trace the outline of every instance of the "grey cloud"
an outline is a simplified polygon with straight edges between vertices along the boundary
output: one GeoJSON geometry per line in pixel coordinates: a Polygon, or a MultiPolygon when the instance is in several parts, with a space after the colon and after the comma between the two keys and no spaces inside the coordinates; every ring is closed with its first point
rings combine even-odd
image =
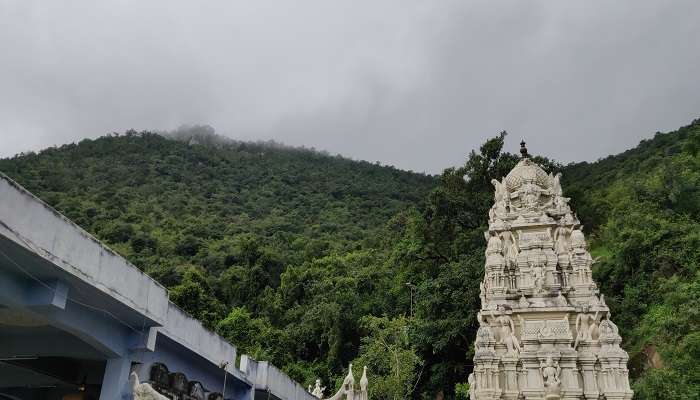
{"type": "Polygon", "coordinates": [[[129,129],[168,130],[187,123],[211,124],[220,133],[237,139],[268,140],[323,149],[355,158],[377,161],[419,171],[439,172],[442,168],[461,163],[467,152],[504,128],[511,133],[508,145],[514,151],[521,137],[528,141],[531,151],[565,161],[590,160],[629,148],[658,130],[671,130],[700,116],[700,22],[700,3],[695,1],[563,2],[361,1],[247,2],[13,2],[0,4],[0,48],[4,48],[0,70],[0,156],[129,129]]]}

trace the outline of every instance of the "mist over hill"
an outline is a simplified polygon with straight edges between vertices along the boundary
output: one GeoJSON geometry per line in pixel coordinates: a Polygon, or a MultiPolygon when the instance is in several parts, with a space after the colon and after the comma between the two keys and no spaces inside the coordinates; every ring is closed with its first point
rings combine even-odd
{"type": "Polygon", "coordinates": [[[173,130],[155,132],[164,137],[184,142],[193,145],[204,145],[212,147],[221,148],[225,147],[232,148],[256,146],[261,148],[283,150],[307,152],[317,153],[321,155],[331,156],[328,152],[305,147],[291,146],[273,140],[259,141],[246,141],[238,140],[218,134],[215,129],[209,125],[203,125],[196,124],[192,125],[183,125],[173,130]]]}
{"type": "MultiPolygon", "coordinates": [[[[493,195],[491,179],[504,177],[519,158],[502,150],[506,135],[496,136],[468,155],[466,163],[434,177],[273,142],[249,143],[218,136],[210,126],[192,126],[161,134],[131,131],[0,160],[0,169],[170,288],[171,299],[254,357],[271,360],[305,385],[319,377],[333,388],[349,362],[369,366],[373,399],[434,398],[439,392],[448,398],[465,398],[464,385],[471,367],[485,245],[483,236],[493,195]]],[[[585,226],[593,255],[600,258],[593,271],[625,339],[637,398],[696,398],[700,390],[700,314],[700,230],[700,120],[674,132],[660,133],[631,150],[593,162],[563,166],[550,159],[536,158],[548,171],[562,171],[564,190],[585,226]]]]}

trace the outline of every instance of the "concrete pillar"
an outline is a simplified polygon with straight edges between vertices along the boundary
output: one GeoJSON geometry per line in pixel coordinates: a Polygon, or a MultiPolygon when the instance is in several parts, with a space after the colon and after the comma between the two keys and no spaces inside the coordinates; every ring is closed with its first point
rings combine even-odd
{"type": "Polygon", "coordinates": [[[101,389],[99,400],[124,400],[131,399],[131,396],[129,384],[129,375],[131,367],[131,360],[127,357],[108,359],[107,361],[101,389]]]}

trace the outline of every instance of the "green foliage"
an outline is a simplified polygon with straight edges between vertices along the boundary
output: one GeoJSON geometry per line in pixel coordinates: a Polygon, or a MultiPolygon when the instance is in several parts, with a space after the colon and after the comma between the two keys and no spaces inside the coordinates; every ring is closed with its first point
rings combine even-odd
{"type": "Polygon", "coordinates": [[[700,369],[697,364],[700,354],[700,315],[697,310],[700,305],[700,162],[697,149],[700,142],[700,120],[673,133],[658,134],[651,140],[643,141],[637,148],[592,164],[583,163],[566,167],[564,177],[565,191],[573,197],[573,202],[593,239],[591,252],[601,258],[594,270],[594,277],[598,281],[625,339],[624,346],[630,354],[630,368],[637,399],[675,398],[696,399],[700,397],[700,369]]]}
{"type": "MultiPolygon", "coordinates": [[[[170,288],[173,301],[254,357],[272,361],[305,386],[320,377],[334,393],[352,361],[358,369],[367,364],[372,399],[434,398],[439,392],[449,399],[468,399],[466,379],[470,371],[484,259],[484,233],[493,196],[491,180],[503,178],[519,159],[516,155],[502,152],[505,133],[489,140],[460,167],[446,169],[438,179],[363,162],[356,162],[304,149],[216,140],[197,135],[198,145],[169,140],[155,134],[130,132],[1,160],[0,169],[58,209],[170,288]]],[[[565,192],[585,226],[594,256],[600,257],[593,272],[620,328],[630,357],[631,378],[638,399],[676,398],[697,399],[700,392],[700,314],[700,157],[700,120],[673,133],[659,134],[630,151],[594,162],[562,166],[544,158],[534,158],[548,171],[563,171],[565,192]]]]}
{"type": "Polygon", "coordinates": [[[396,312],[394,301],[388,294],[393,285],[393,273],[385,261],[388,245],[384,226],[394,216],[420,204],[437,182],[434,177],[273,143],[246,143],[222,140],[211,135],[211,130],[202,129],[194,137],[181,136],[182,142],[147,132],[113,135],[0,160],[0,169],[171,289],[169,297],[183,309],[239,346],[241,352],[272,361],[305,385],[320,377],[327,383],[343,375],[348,363],[356,357],[360,344],[362,316],[396,312]]]}
{"type": "MultiPolygon", "coordinates": [[[[488,211],[493,201],[492,179],[500,179],[514,167],[519,158],[512,154],[501,152],[506,132],[487,141],[477,153],[472,151],[464,167],[445,170],[436,189],[430,195],[421,213],[414,212],[394,222],[392,229],[401,233],[391,253],[390,263],[397,272],[394,292],[401,295],[403,311],[409,308],[409,296],[404,283],[409,282],[415,285],[415,316],[412,340],[425,361],[426,373],[419,386],[419,392],[436,393],[440,392],[453,397],[455,385],[464,381],[470,371],[472,342],[477,329],[476,312],[480,309],[479,284],[483,278],[484,262],[484,232],[487,228],[488,211]]],[[[542,158],[534,159],[550,170],[557,167],[554,163],[542,158]]]]}
{"type": "Polygon", "coordinates": [[[409,336],[409,320],[405,317],[394,318],[366,316],[361,319],[361,327],[367,331],[367,336],[363,337],[360,348],[360,354],[353,364],[358,367],[366,365],[371,373],[368,377],[371,399],[399,400],[411,398],[418,384],[422,370],[422,361],[411,342],[409,336]]]}
{"type": "Polygon", "coordinates": [[[455,400],[469,400],[470,398],[469,393],[470,385],[467,383],[459,383],[455,385],[455,400]]]}
{"type": "Polygon", "coordinates": [[[186,312],[200,320],[206,326],[211,329],[223,316],[225,312],[224,306],[214,297],[212,288],[208,280],[203,271],[195,267],[186,267],[181,282],[170,289],[170,299],[181,307],[186,312]]]}
{"type": "Polygon", "coordinates": [[[273,327],[267,318],[254,318],[246,308],[242,307],[234,307],[224,319],[219,321],[216,327],[216,331],[232,343],[235,343],[240,354],[247,354],[256,359],[264,360],[279,359],[280,357],[278,353],[284,344],[284,340],[281,332],[273,327]]]}

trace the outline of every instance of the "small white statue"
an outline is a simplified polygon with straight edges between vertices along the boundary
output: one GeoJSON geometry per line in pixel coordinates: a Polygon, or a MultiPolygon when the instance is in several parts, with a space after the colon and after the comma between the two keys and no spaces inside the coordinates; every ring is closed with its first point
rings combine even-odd
{"type": "Polygon", "coordinates": [[[168,398],[162,395],[155,390],[150,384],[146,383],[140,383],[138,376],[135,372],[131,372],[130,376],[131,386],[133,396],[134,400],[168,400],[168,398]]]}
{"type": "Polygon", "coordinates": [[[594,334],[597,330],[596,320],[597,321],[599,312],[597,310],[594,316],[585,311],[582,313],[578,314],[575,322],[575,326],[577,333],[576,339],[574,344],[574,348],[577,348],[578,344],[583,341],[588,341],[592,340],[594,334]]]}
{"type": "Polygon", "coordinates": [[[607,312],[605,319],[600,322],[599,331],[599,337],[602,339],[619,339],[619,330],[617,326],[612,322],[610,312],[607,312]]]}
{"type": "Polygon", "coordinates": [[[513,354],[517,355],[520,350],[520,344],[516,336],[515,337],[514,323],[511,317],[507,315],[503,315],[496,317],[492,311],[490,311],[491,316],[496,319],[496,323],[500,325],[500,342],[506,346],[507,352],[509,354],[513,354]]]}
{"type": "Polygon", "coordinates": [[[512,234],[510,231],[505,231],[500,234],[503,245],[503,254],[506,260],[507,265],[512,266],[516,264],[516,260],[519,252],[518,247],[512,234]]]}
{"type": "Polygon", "coordinates": [[[535,293],[540,293],[543,291],[544,277],[544,272],[542,266],[538,263],[530,261],[529,263],[530,265],[532,278],[534,283],[535,293]]]}
{"type": "Polygon", "coordinates": [[[570,246],[568,236],[572,231],[571,228],[567,228],[564,226],[558,226],[554,232],[555,248],[557,255],[562,256],[568,256],[570,246]]]}
{"type": "Polygon", "coordinates": [[[495,236],[490,236],[488,240],[486,253],[487,255],[492,254],[501,254],[503,249],[502,242],[499,236],[497,235],[493,235],[495,236]]]}
{"type": "Polygon", "coordinates": [[[519,301],[519,307],[522,308],[528,308],[530,305],[529,301],[527,300],[525,296],[521,294],[519,301]]]}
{"type": "Polygon", "coordinates": [[[558,363],[554,363],[551,355],[547,357],[546,361],[540,368],[544,382],[545,390],[545,399],[550,400],[559,399],[561,390],[560,386],[561,384],[560,377],[561,369],[558,363]]]}
{"type": "Polygon", "coordinates": [[[558,173],[554,175],[549,174],[552,180],[552,186],[551,190],[553,196],[561,196],[564,194],[563,193],[560,181],[562,174],[558,173]]]}
{"type": "Polygon", "coordinates": [[[309,392],[315,397],[319,399],[323,398],[323,392],[325,391],[326,387],[321,387],[321,380],[316,378],[315,385],[312,391],[310,387],[309,388],[309,392]]]}
{"type": "Polygon", "coordinates": [[[491,220],[495,220],[496,216],[504,216],[508,212],[509,200],[509,194],[507,189],[504,183],[502,183],[495,179],[492,179],[491,182],[495,187],[494,198],[495,201],[490,213],[491,220]]]}
{"type": "Polygon", "coordinates": [[[563,296],[561,291],[559,289],[557,297],[555,299],[555,304],[559,307],[564,307],[568,306],[568,303],[565,297],[563,296]]]}

